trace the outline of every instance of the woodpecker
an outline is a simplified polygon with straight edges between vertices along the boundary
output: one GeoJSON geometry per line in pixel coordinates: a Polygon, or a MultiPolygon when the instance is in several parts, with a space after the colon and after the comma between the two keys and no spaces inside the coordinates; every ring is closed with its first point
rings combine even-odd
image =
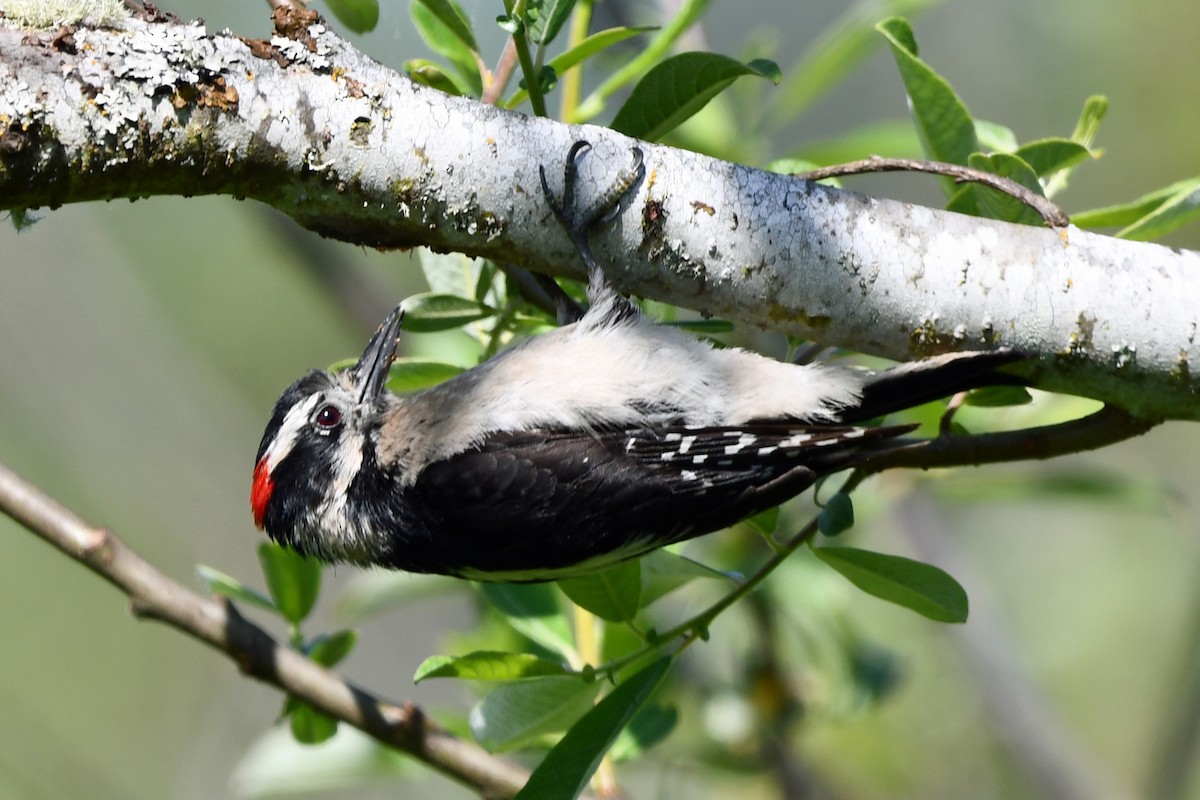
{"type": "Polygon", "coordinates": [[[574,243],[590,274],[587,309],[578,320],[527,340],[433,388],[398,396],[385,387],[404,313],[400,306],[384,320],[354,367],[336,374],[314,370],[290,385],[277,402],[258,448],[250,501],[255,523],[276,541],[326,562],[345,562],[489,581],[543,581],[592,571],[672,543],[721,529],[803,492],[819,478],[912,443],[902,438],[914,425],[864,426],[859,423],[977,385],[1014,380],[992,370],[1017,358],[1010,351],[950,354],[874,373],[818,364],[794,365],[735,348],[717,349],[674,328],[658,325],[612,288],[591,255],[587,234],[613,216],[644,172],[641,154],[594,206],[580,209],[576,197],[576,160],[588,143],[578,142],[567,156],[561,201],[541,177],[547,203],[574,243]]]}

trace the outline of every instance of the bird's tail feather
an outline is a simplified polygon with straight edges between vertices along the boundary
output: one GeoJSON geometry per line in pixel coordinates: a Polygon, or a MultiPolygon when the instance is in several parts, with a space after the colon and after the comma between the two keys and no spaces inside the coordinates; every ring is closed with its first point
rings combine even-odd
{"type": "Polygon", "coordinates": [[[989,351],[971,351],[945,354],[903,364],[874,374],[863,383],[861,402],[839,413],[839,422],[856,424],[970,389],[1001,385],[1027,385],[1026,380],[997,370],[1001,367],[1023,360],[1027,357],[1011,348],[989,351]]]}

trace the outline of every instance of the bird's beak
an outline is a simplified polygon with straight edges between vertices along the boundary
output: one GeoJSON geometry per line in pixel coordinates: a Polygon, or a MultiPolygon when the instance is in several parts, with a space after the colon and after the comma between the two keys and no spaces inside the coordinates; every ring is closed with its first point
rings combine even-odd
{"type": "Polygon", "coordinates": [[[399,334],[404,313],[402,306],[397,306],[388,316],[374,334],[353,370],[356,384],[360,387],[359,404],[375,400],[381,392],[386,382],[391,364],[394,358],[399,334]]]}

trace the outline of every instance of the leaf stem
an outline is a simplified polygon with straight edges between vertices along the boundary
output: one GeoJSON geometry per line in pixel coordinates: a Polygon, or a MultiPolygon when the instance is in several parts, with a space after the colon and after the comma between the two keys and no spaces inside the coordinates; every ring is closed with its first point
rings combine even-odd
{"type": "Polygon", "coordinates": [[[535,116],[543,117],[547,116],[546,108],[538,73],[535,67],[526,36],[526,32],[524,19],[525,13],[525,0],[516,0],[512,3],[506,2],[510,16],[517,24],[517,29],[512,32],[512,39],[525,81],[530,103],[535,116]]]}
{"type": "MultiPolygon", "coordinates": [[[[781,544],[775,546],[772,556],[749,578],[723,597],[701,612],[660,634],[652,641],[632,652],[597,667],[595,671],[613,676],[621,669],[655,651],[664,648],[675,639],[682,639],[677,649],[676,654],[692,644],[698,638],[703,638],[702,633],[721,613],[754,590],[795,551],[814,537],[818,530],[819,511],[798,532],[781,544]]],[[[840,489],[849,495],[870,473],[855,470],[840,489]]]]}

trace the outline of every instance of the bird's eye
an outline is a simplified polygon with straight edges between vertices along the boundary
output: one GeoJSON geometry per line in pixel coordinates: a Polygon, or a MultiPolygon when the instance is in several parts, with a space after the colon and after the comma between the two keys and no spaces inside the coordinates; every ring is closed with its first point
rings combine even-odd
{"type": "Polygon", "coordinates": [[[314,420],[317,426],[325,430],[331,430],[340,424],[342,418],[341,413],[338,408],[332,405],[324,405],[317,413],[314,420]]]}

